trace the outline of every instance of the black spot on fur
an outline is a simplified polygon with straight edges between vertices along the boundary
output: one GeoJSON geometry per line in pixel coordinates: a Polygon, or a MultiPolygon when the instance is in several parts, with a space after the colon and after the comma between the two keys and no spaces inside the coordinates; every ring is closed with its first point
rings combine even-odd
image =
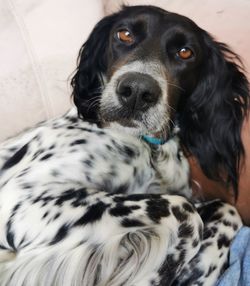
{"type": "Polygon", "coordinates": [[[207,273],[205,277],[206,277],[206,278],[210,276],[210,274],[218,267],[215,265],[210,265],[207,273]]]}
{"type": "Polygon", "coordinates": [[[224,225],[230,227],[232,226],[232,223],[229,221],[224,219],[223,222],[224,225]]]}
{"type": "Polygon", "coordinates": [[[192,244],[192,248],[193,246],[194,248],[198,246],[199,242],[199,240],[197,239],[195,239],[192,244]]]}
{"type": "Polygon", "coordinates": [[[184,248],[180,251],[179,258],[180,261],[185,261],[186,255],[187,250],[184,248]]]}
{"type": "Polygon", "coordinates": [[[146,211],[150,219],[156,223],[159,223],[161,218],[164,217],[166,217],[170,215],[169,206],[169,202],[165,199],[159,198],[161,199],[149,199],[147,202],[147,206],[146,211]]]}
{"type": "Polygon", "coordinates": [[[212,221],[216,221],[220,220],[223,216],[223,214],[219,212],[217,213],[215,213],[211,218],[212,221]]]}
{"type": "Polygon", "coordinates": [[[202,219],[202,221],[204,221],[208,222],[217,218],[214,215],[217,213],[218,209],[222,207],[223,205],[224,204],[220,201],[213,201],[215,202],[211,202],[211,203],[204,206],[200,207],[197,209],[202,219]]]}
{"type": "Polygon", "coordinates": [[[48,159],[54,155],[50,153],[49,153],[47,154],[40,158],[42,159],[39,159],[43,161],[48,159]]]}
{"type": "Polygon", "coordinates": [[[51,240],[50,245],[53,245],[64,239],[67,235],[69,230],[69,226],[66,224],[65,224],[60,227],[52,241],[51,240]]]}
{"type": "Polygon", "coordinates": [[[75,129],[75,127],[73,126],[67,126],[66,128],[69,130],[75,129]]]}
{"type": "Polygon", "coordinates": [[[42,203],[42,206],[46,206],[46,205],[48,202],[53,200],[54,198],[54,197],[46,195],[43,195],[43,194],[33,199],[32,203],[34,204],[38,203],[42,203]]]}
{"type": "Polygon", "coordinates": [[[93,162],[92,161],[87,159],[86,161],[85,159],[83,163],[88,167],[91,167],[92,169],[93,165],[93,162]]]}
{"type": "Polygon", "coordinates": [[[128,190],[128,185],[126,184],[122,185],[120,185],[113,190],[112,193],[123,194],[125,194],[128,190]]]}
{"type": "Polygon", "coordinates": [[[203,242],[200,249],[201,252],[205,250],[207,248],[213,244],[211,241],[206,241],[208,242],[203,242]]]}
{"type": "Polygon", "coordinates": [[[218,247],[218,249],[222,249],[220,248],[224,247],[228,248],[230,244],[230,240],[228,238],[225,234],[221,234],[218,239],[217,243],[218,247]]]}
{"type": "Polygon", "coordinates": [[[35,160],[38,156],[44,152],[44,151],[45,150],[41,149],[37,151],[36,151],[33,156],[32,160],[35,160]]]}
{"type": "Polygon", "coordinates": [[[137,173],[138,172],[136,167],[133,167],[133,176],[136,177],[137,173]]]}
{"type": "Polygon", "coordinates": [[[220,270],[220,274],[222,274],[228,267],[228,261],[224,262],[224,263],[221,268],[220,270]]]}
{"type": "Polygon", "coordinates": [[[55,148],[55,144],[52,144],[49,148],[49,150],[51,150],[55,148]]]}
{"type": "Polygon", "coordinates": [[[71,143],[70,146],[81,145],[82,144],[86,144],[87,142],[87,140],[85,139],[78,139],[80,140],[76,140],[71,143]]]}
{"type": "Polygon", "coordinates": [[[209,228],[205,228],[203,234],[203,238],[204,240],[210,238],[211,238],[215,235],[214,234],[213,230],[209,228]]]}
{"type": "Polygon", "coordinates": [[[49,213],[50,212],[46,211],[43,216],[42,219],[43,217],[43,219],[47,217],[49,213]]]}
{"type": "Polygon", "coordinates": [[[6,161],[2,168],[3,170],[6,169],[13,167],[15,165],[20,162],[27,152],[28,150],[28,146],[30,145],[26,144],[21,148],[11,157],[6,161]]]}
{"type": "Polygon", "coordinates": [[[15,234],[13,230],[12,229],[12,222],[16,214],[16,213],[21,206],[21,203],[17,203],[12,210],[11,215],[7,223],[6,228],[6,239],[9,245],[12,249],[16,250],[16,248],[14,242],[15,238],[15,234]]]}
{"type": "Polygon", "coordinates": [[[132,211],[133,210],[129,207],[122,205],[117,204],[117,206],[113,208],[110,209],[109,213],[113,216],[117,217],[118,216],[125,216],[129,215],[132,211]]]}
{"type": "Polygon", "coordinates": [[[57,212],[53,218],[53,220],[55,220],[60,217],[61,213],[58,212],[58,214],[57,212]]]}
{"type": "Polygon", "coordinates": [[[239,226],[237,224],[233,224],[232,226],[234,231],[236,231],[237,230],[239,226]]]}
{"type": "Polygon", "coordinates": [[[105,146],[107,149],[108,150],[110,151],[114,149],[109,145],[107,143],[105,146]]]}
{"type": "Polygon", "coordinates": [[[185,203],[184,202],[182,206],[184,210],[188,212],[193,213],[195,212],[195,210],[192,205],[186,202],[185,203]]]}
{"type": "Polygon", "coordinates": [[[87,195],[86,189],[84,188],[82,188],[77,190],[73,189],[70,189],[62,193],[55,201],[55,205],[63,205],[64,202],[72,200],[81,201],[85,199],[87,195]]]}
{"type": "Polygon", "coordinates": [[[187,220],[188,216],[185,212],[181,211],[180,207],[179,206],[176,206],[172,207],[172,212],[178,221],[183,222],[185,220],[187,220]]]}
{"type": "Polygon", "coordinates": [[[194,229],[193,228],[190,224],[186,223],[182,223],[179,227],[178,232],[178,236],[181,237],[191,237],[193,234],[194,229]]]}
{"type": "Polygon", "coordinates": [[[15,250],[16,248],[14,242],[15,237],[14,233],[10,228],[10,226],[7,226],[7,231],[6,238],[8,243],[11,248],[15,250]]]}
{"type": "Polygon", "coordinates": [[[33,186],[27,183],[23,183],[25,184],[22,184],[22,188],[27,190],[33,188],[33,186]]]}
{"type": "Polygon", "coordinates": [[[186,246],[187,240],[182,238],[179,243],[176,247],[176,250],[183,250],[186,246]]]}
{"type": "Polygon", "coordinates": [[[95,222],[101,219],[102,216],[108,207],[109,205],[104,203],[100,201],[100,202],[97,203],[92,205],[88,208],[86,212],[80,219],[76,221],[74,225],[77,226],[95,222]]]}
{"type": "Polygon", "coordinates": [[[145,225],[144,223],[139,220],[135,219],[130,219],[126,218],[124,219],[123,219],[121,224],[122,224],[123,227],[141,227],[145,225]]]}
{"type": "Polygon", "coordinates": [[[66,119],[68,119],[71,123],[75,123],[79,120],[75,117],[66,117],[66,119]]]}
{"type": "MultiPolygon", "coordinates": [[[[158,272],[160,277],[160,281],[158,285],[176,285],[174,284],[172,283],[174,279],[176,276],[178,267],[177,262],[179,262],[175,260],[173,254],[169,254],[171,255],[168,255],[160,268],[158,272]]],[[[177,285],[179,284],[175,284],[177,285]]]]}
{"type": "Polygon", "coordinates": [[[198,281],[199,277],[203,276],[204,272],[203,270],[202,272],[202,269],[195,267],[196,268],[192,269],[191,276],[190,274],[189,278],[181,282],[179,285],[183,286],[190,285],[200,286],[204,285],[202,283],[198,281]]]}
{"type": "Polygon", "coordinates": [[[128,195],[124,197],[125,196],[118,196],[114,197],[114,201],[116,202],[133,201],[141,201],[147,199],[159,199],[162,197],[158,194],[130,194],[132,195],[128,195]]]}
{"type": "Polygon", "coordinates": [[[128,207],[132,210],[136,210],[140,209],[140,206],[136,205],[133,205],[128,207]]]}
{"type": "Polygon", "coordinates": [[[230,208],[229,212],[233,217],[235,215],[235,211],[231,209],[230,208]]]}
{"type": "Polygon", "coordinates": [[[130,158],[134,158],[136,156],[136,152],[131,148],[127,146],[124,146],[124,151],[126,155],[130,158]]]}

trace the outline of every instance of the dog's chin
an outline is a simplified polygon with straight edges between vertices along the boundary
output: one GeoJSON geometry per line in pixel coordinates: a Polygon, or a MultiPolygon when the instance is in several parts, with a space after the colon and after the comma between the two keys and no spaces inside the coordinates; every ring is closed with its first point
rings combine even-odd
{"type": "Polygon", "coordinates": [[[134,136],[139,137],[146,135],[159,138],[165,138],[168,136],[161,130],[160,130],[156,127],[154,128],[146,126],[141,122],[134,120],[128,121],[130,120],[125,120],[120,121],[103,121],[102,126],[105,128],[116,130],[123,133],[129,134],[134,136]]]}
{"type": "MultiPolygon", "coordinates": [[[[127,134],[130,134],[136,136],[144,136],[146,135],[164,140],[168,137],[167,133],[169,129],[168,127],[169,121],[167,116],[164,117],[159,111],[157,116],[153,116],[154,113],[152,111],[147,113],[137,112],[133,114],[125,111],[121,113],[121,110],[117,111],[116,108],[109,109],[107,108],[101,108],[100,110],[99,117],[102,127],[117,130],[127,134]]],[[[163,109],[162,113],[167,113],[163,109]]]]}

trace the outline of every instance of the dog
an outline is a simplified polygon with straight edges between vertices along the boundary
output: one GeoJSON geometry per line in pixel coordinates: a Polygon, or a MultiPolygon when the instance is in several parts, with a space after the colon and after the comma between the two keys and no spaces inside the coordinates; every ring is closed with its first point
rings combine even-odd
{"type": "MultiPolygon", "coordinates": [[[[231,141],[239,156],[243,151],[239,135],[244,111],[248,101],[246,77],[231,57],[238,58],[225,45],[215,42],[211,37],[188,18],[151,6],[122,7],[119,12],[106,17],[98,23],[80,50],[77,69],[72,81],[74,103],[76,107],[64,116],[40,124],[0,145],[0,210],[1,214],[0,235],[0,285],[17,286],[28,285],[108,285],[113,286],[128,285],[214,285],[227,264],[230,244],[242,224],[235,208],[219,201],[203,203],[195,208],[189,201],[192,197],[188,163],[179,145],[183,144],[199,158],[208,174],[213,166],[214,172],[224,166],[229,175],[228,180],[237,185],[233,179],[238,170],[231,165],[235,160],[228,153],[231,147],[227,142],[223,153],[218,151],[211,136],[220,132],[214,128],[217,119],[236,131],[231,141]],[[201,152],[202,144],[206,144],[206,152],[201,152]],[[207,115],[205,121],[200,119],[202,115],[207,115]],[[213,161],[216,152],[218,164],[213,161]],[[221,113],[215,114],[220,107],[221,113]]],[[[225,137],[224,131],[217,139],[223,144],[225,137]]]]}

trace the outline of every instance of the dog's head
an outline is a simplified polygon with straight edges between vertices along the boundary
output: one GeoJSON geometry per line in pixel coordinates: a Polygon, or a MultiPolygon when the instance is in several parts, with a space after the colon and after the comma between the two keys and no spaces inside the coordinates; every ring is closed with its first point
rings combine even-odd
{"type": "Polygon", "coordinates": [[[155,7],[135,6],[137,7],[124,7],[121,12],[107,17],[99,22],[82,48],[79,57],[79,64],[77,72],[73,80],[74,94],[74,99],[80,114],[87,120],[96,120],[104,124],[110,124],[115,123],[142,134],[162,131],[168,128],[177,108],[180,96],[187,96],[196,86],[204,54],[202,35],[199,28],[190,20],[182,16],[164,11],[155,7]]]}
{"type": "Polygon", "coordinates": [[[97,122],[104,126],[114,126],[126,129],[137,134],[161,134],[166,138],[178,112],[182,141],[191,152],[197,156],[204,171],[211,177],[218,177],[220,170],[224,168],[233,182],[237,179],[237,168],[243,149],[240,134],[244,113],[248,108],[249,93],[247,80],[236,62],[240,59],[225,45],[217,42],[207,33],[186,17],[151,6],[124,7],[120,12],[106,17],[97,24],[86,42],[81,48],[78,60],[78,68],[72,80],[73,92],[73,97],[79,113],[85,120],[97,122]]]}

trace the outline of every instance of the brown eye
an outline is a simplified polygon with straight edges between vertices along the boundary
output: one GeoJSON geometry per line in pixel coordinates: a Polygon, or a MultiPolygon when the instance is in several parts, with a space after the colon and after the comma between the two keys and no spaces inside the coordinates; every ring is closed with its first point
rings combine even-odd
{"type": "Polygon", "coordinates": [[[131,44],[135,41],[134,40],[131,34],[128,30],[121,30],[117,32],[117,38],[121,41],[126,43],[131,44]]]}
{"type": "Polygon", "coordinates": [[[180,58],[185,60],[191,58],[193,55],[193,53],[191,49],[187,48],[182,48],[182,49],[177,52],[179,53],[177,53],[180,58]]]}

